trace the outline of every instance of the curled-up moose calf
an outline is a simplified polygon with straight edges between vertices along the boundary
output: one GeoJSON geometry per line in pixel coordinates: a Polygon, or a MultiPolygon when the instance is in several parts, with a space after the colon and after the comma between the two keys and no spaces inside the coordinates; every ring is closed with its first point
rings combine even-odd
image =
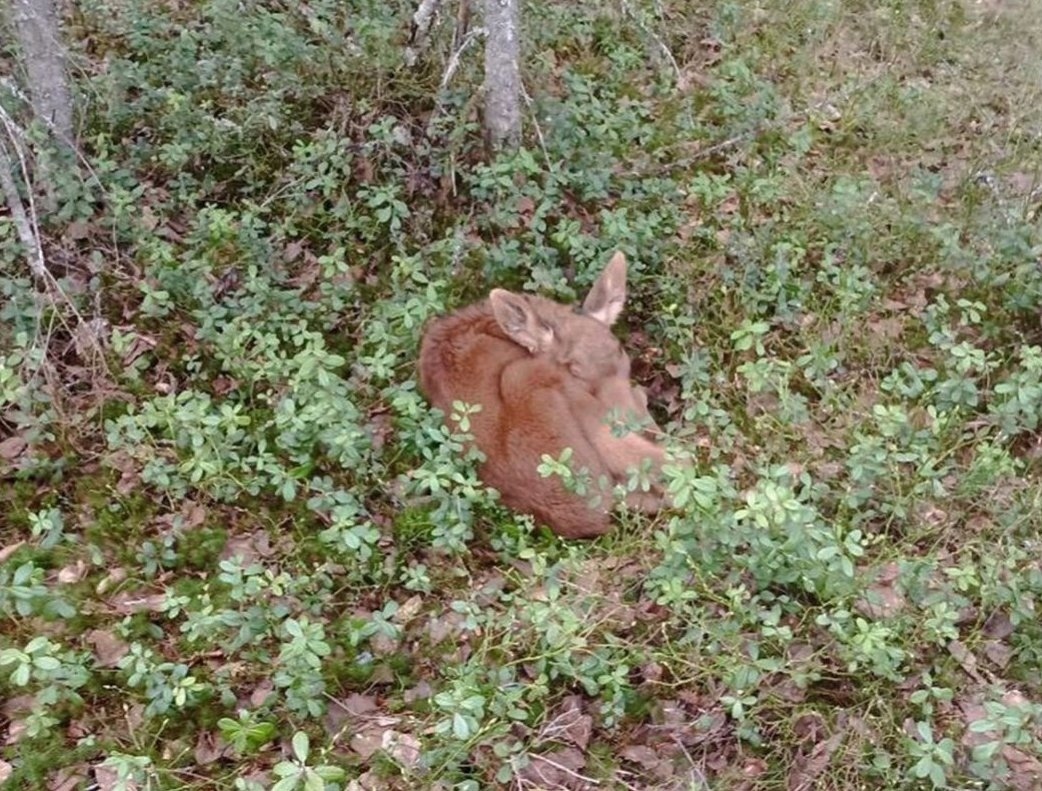
{"type": "Polygon", "coordinates": [[[468,416],[473,440],[485,458],[478,471],[484,482],[499,491],[505,504],[550,526],[558,535],[568,538],[594,537],[609,531],[614,485],[627,482],[634,470],[651,469],[651,490],[631,492],[625,499],[630,507],[655,513],[665,502],[659,479],[664,453],[655,440],[658,430],[649,414],[644,391],[630,382],[630,360],[610,328],[624,307],[626,295],[626,260],[618,251],[593,286],[580,309],[539,297],[494,288],[487,300],[434,320],[425,332],[420,348],[419,373],[421,388],[433,406],[450,416],[457,401],[482,407],[468,416]],[[588,475],[589,487],[582,495],[569,490],[558,475],[543,477],[537,470],[546,454],[558,460],[567,447],[571,449],[570,467],[577,476],[588,475]],[[641,429],[620,435],[612,430],[610,420],[620,418],[641,429]]]}

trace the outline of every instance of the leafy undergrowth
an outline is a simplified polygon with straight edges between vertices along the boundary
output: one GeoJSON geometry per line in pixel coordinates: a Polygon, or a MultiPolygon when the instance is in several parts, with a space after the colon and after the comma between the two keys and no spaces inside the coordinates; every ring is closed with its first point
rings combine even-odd
{"type": "Polygon", "coordinates": [[[477,117],[480,60],[472,50],[440,93],[452,37],[445,20],[425,64],[402,66],[409,5],[360,2],[136,4],[84,0],[68,23],[90,173],[58,184],[56,211],[42,219],[47,257],[69,300],[48,304],[29,283],[10,222],[0,217],[0,426],[1,775],[15,788],[549,788],[745,789],[1038,788],[1042,782],[1042,504],[1039,427],[1042,410],[1042,104],[1041,27],[1030,2],[526,3],[527,149],[485,163],[477,117]],[[614,534],[590,543],[566,543],[499,507],[416,389],[413,364],[423,323],[501,284],[574,300],[617,247],[631,257],[631,298],[621,331],[675,453],[695,461],[669,472],[676,508],[655,518],[622,514],[614,534]]]}

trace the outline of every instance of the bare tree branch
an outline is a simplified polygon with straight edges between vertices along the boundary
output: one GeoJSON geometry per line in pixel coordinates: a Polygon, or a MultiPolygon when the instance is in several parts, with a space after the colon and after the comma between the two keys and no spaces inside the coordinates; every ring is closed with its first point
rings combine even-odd
{"type": "Polygon", "coordinates": [[[459,66],[460,60],[465,51],[470,47],[472,43],[486,34],[485,28],[481,27],[477,27],[468,31],[458,48],[452,54],[447,65],[438,90],[444,90],[452,79],[459,66]]]}
{"type": "Polygon", "coordinates": [[[412,67],[418,62],[420,57],[427,47],[430,29],[441,5],[441,0],[421,0],[412,20],[409,43],[405,50],[404,58],[406,65],[412,67]]]}
{"type": "Polygon", "coordinates": [[[444,108],[443,93],[447,87],[457,71],[463,54],[474,42],[486,34],[485,28],[479,27],[469,30],[457,49],[452,53],[442,77],[439,88],[439,95],[436,100],[435,106],[428,120],[427,127],[428,135],[432,134],[436,121],[440,119],[444,108]]]}

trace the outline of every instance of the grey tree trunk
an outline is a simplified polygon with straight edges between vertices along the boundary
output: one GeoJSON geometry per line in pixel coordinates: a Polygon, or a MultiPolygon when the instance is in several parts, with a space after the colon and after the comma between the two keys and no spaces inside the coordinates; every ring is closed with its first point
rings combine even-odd
{"type": "Polygon", "coordinates": [[[517,147],[521,137],[520,21],[519,0],[485,0],[484,6],[486,35],[484,88],[485,96],[484,124],[487,143],[493,151],[517,147]]]}
{"type": "Polygon", "coordinates": [[[57,140],[70,147],[74,147],[73,107],[65,67],[65,51],[60,32],[60,25],[55,0],[10,0],[12,19],[20,46],[35,116],[45,124],[57,140]]]}

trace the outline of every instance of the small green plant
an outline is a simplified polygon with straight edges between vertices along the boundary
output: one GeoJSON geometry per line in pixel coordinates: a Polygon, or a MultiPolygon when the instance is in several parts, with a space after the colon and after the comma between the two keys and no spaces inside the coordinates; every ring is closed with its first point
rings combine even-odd
{"type": "Polygon", "coordinates": [[[101,765],[113,771],[115,775],[113,791],[132,791],[137,788],[151,784],[156,777],[155,767],[150,757],[142,755],[132,755],[116,752],[107,756],[101,765]]]}
{"type": "Polygon", "coordinates": [[[915,722],[918,739],[910,739],[907,744],[910,756],[917,760],[911,771],[915,778],[928,780],[933,788],[948,788],[948,775],[955,762],[955,742],[947,736],[936,741],[930,723],[923,721],[915,722]]]}
{"type": "Polygon", "coordinates": [[[275,738],[277,734],[277,729],[274,723],[261,719],[257,713],[244,710],[240,710],[236,719],[225,717],[218,720],[217,724],[225,740],[239,753],[243,755],[251,755],[256,753],[275,738]]]}
{"type": "Polygon", "coordinates": [[[195,677],[185,663],[159,661],[153,652],[139,643],[134,643],[125,657],[119,661],[119,666],[126,676],[126,682],[130,688],[141,688],[148,702],[144,711],[151,716],[165,714],[173,710],[181,710],[194,707],[211,688],[207,683],[195,677]]]}
{"type": "Polygon", "coordinates": [[[326,686],[321,671],[323,659],[330,655],[332,649],[325,637],[325,628],[305,617],[300,619],[288,618],[282,626],[283,640],[273,680],[277,688],[284,690],[287,706],[293,711],[315,717],[325,712],[325,703],[321,696],[326,686]]]}
{"type": "Polygon", "coordinates": [[[0,566],[0,610],[16,613],[20,617],[39,615],[49,620],[73,618],[76,613],[75,609],[67,599],[45,582],[46,570],[27,560],[12,571],[6,566],[0,566]]]}
{"type": "Polygon", "coordinates": [[[433,702],[444,716],[435,726],[435,733],[441,736],[450,736],[459,742],[467,742],[473,739],[480,733],[485,717],[486,697],[464,678],[460,678],[451,689],[440,692],[434,696],[433,702]]]}
{"type": "Polygon", "coordinates": [[[272,787],[272,791],[293,791],[298,788],[307,791],[326,791],[329,783],[338,789],[338,784],[345,776],[344,769],[331,764],[309,765],[310,749],[310,740],[306,733],[299,731],[292,736],[293,759],[281,761],[274,766],[272,771],[278,779],[272,787]]]}

